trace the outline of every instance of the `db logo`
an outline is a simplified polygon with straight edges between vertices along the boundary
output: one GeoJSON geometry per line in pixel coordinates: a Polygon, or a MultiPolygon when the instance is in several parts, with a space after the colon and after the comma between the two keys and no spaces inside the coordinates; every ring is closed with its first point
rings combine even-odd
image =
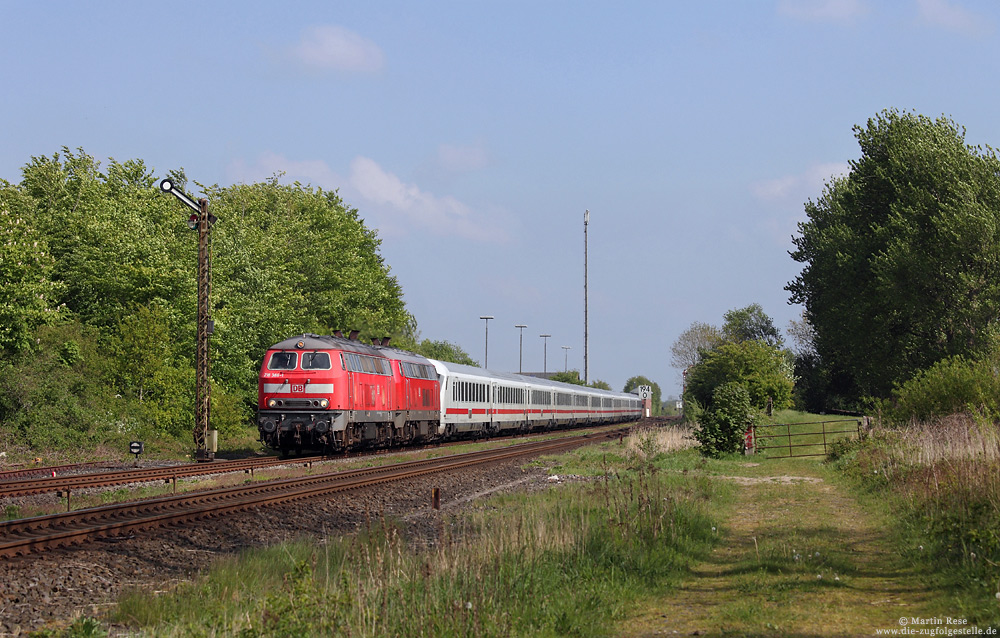
{"type": "Polygon", "coordinates": [[[296,392],[300,392],[300,393],[305,391],[305,385],[303,384],[291,384],[291,392],[295,393],[296,392]]]}

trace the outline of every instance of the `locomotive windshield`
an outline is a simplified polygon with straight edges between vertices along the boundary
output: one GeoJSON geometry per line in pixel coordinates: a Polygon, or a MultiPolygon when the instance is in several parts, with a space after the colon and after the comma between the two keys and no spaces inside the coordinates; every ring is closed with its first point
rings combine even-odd
{"type": "Polygon", "coordinates": [[[268,369],[273,370],[293,370],[296,368],[297,358],[297,353],[293,352],[273,352],[268,365],[268,369]]]}
{"type": "Polygon", "coordinates": [[[331,361],[329,353],[325,352],[305,352],[302,358],[302,366],[303,370],[326,370],[331,369],[331,361]]]}

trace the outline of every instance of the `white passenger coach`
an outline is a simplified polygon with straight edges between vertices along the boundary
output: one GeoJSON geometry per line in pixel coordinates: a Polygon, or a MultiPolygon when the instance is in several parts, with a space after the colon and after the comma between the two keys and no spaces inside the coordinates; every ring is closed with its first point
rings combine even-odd
{"type": "Polygon", "coordinates": [[[464,433],[485,435],[637,420],[642,417],[642,402],[636,394],[619,393],[510,373],[495,372],[461,364],[431,360],[439,375],[441,396],[441,434],[447,436],[464,433]]]}

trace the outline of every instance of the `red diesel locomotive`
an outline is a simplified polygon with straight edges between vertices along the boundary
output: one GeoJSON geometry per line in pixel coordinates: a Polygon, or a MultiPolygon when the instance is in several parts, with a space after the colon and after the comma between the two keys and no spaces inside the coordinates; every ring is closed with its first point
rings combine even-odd
{"type": "Polygon", "coordinates": [[[260,371],[258,394],[258,426],[262,441],[270,447],[287,451],[294,449],[346,449],[362,444],[380,446],[402,444],[433,436],[431,429],[439,421],[440,393],[438,378],[432,364],[426,358],[376,345],[369,346],[351,338],[306,334],[277,343],[268,350],[260,371]]]}
{"type": "Polygon", "coordinates": [[[446,438],[481,436],[640,419],[641,403],[637,396],[442,362],[388,347],[388,339],[368,345],[356,340],[356,330],[349,337],[306,334],[280,342],[267,350],[259,376],[257,423],[262,443],[286,453],[292,450],[342,450],[357,447],[385,447],[446,438]]]}

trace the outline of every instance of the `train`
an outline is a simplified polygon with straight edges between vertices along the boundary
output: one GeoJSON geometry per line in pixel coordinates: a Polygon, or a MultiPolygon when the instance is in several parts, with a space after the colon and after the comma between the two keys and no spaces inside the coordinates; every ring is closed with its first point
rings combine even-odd
{"type": "Polygon", "coordinates": [[[354,449],[392,447],[465,438],[477,438],[638,420],[642,415],[642,402],[638,396],[431,359],[389,346],[389,339],[372,340],[371,346],[359,340],[357,330],[345,336],[339,330],[331,336],[304,334],[278,342],[266,350],[259,373],[257,423],[262,444],[286,454],[308,450],[336,452],[354,449]]]}

